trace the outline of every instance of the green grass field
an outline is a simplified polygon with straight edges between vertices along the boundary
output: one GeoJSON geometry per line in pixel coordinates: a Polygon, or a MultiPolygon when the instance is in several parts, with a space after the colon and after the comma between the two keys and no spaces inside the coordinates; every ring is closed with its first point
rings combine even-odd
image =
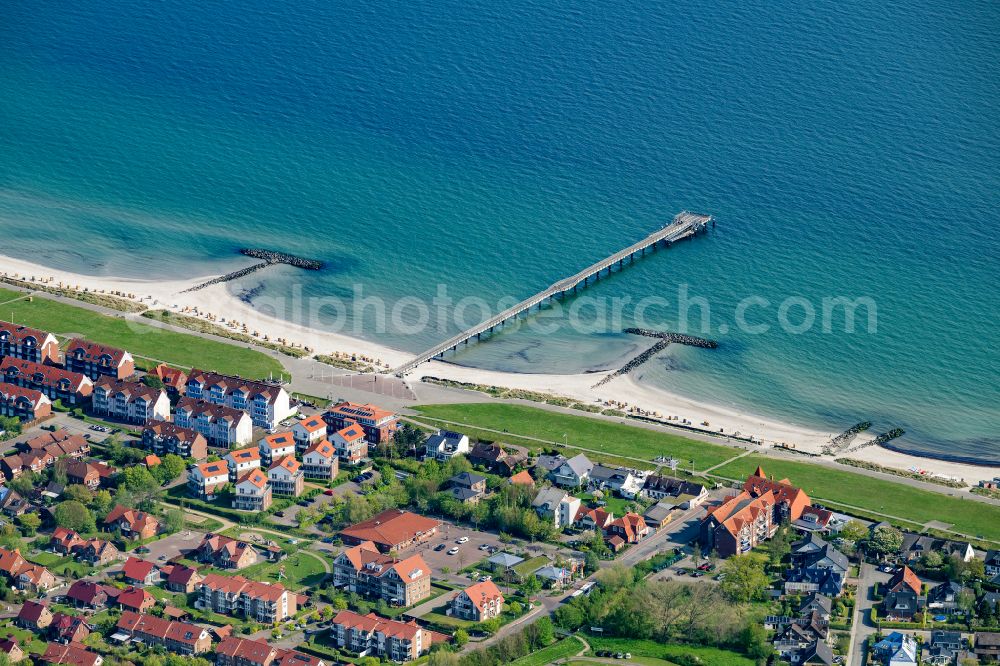
{"type": "Polygon", "coordinates": [[[511,662],[511,666],[545,666],[575,655],[584,649],[584,645],[574,636],[569,636],[550,645],[536,652],[511,662]]]}
{"type": "Polygon", "coordinates": [[[18,293],[0,288],[0,303],[5,303],[0,310],[0,318],[7,321],[12,315],[16,323],[52,332],[61,338],[71,335],[81,335],[91,340],[127,350],[135,357],[159,361],[186,368],[197,367],[255,378],[286,372],[278,361],[258,351],[241,346],[157,328],[144,324],[35,296],[31,302],[24,300],[8,302],[19,297],[18,293]]]}
{"type": "Polygon", "coordinates": [[[693,460],[695,469],[702,470],[734,457],[738,452],[733,448],[687,438],[679,435],[587,417],[559,413],[522,405],[498,403],[476,403],[471,404],[429,405],[416,407],[424,416],[500,431],[502,433],[486,433],[485,438],[497,441],[511,441],[537,449],[545,445],[528,440],[513,441],[509,434],[531,437],[562,444],[564,434],[569,445],[601,452],[613,456],[626,456],[651,461],[660,456],[672,456],[682,461],[682,468],[688,468],[688,460],[693,460]]]}
{"type": "Polygon", "coordinates": [[[847,505],[898,517],[921,526],[931,521],[950,523],[954,531],[974,537],[1000,541],[1000,507],[929,491],[890,481],[857,474],[849,471],[801,462],[787,461],[752,455],[728,464],[714,471],[715,475],[735,479],[743,479],[760,465],[768,475],[773,474],[777,478],[788,478],[796,485],[803,488],[813,500],[822,503],[847,505]]]}
{"type": "Polygon", "coordinates": [[[649,640],[614,638],[608,638],[597,636],[587,636],[587,640],[590,644],[592,649],[591,654],[599,650],[606,650],[631,653],[635,657],[648,657],[665,660],[669,662],[671,658],[677,658],[683,655],[692,655],[697,656],[705,666],[754,666],[754,660],[735,652],[712,647],[694,646],[674,644],[664,644],[649,640]]]}
{"type": "Polygon", "coordinates": [[[63,576],[74,574],[78,577],[88,576],[97,571],[102,567],[92,567],[87,564],[75,561],[68,557],[56,553],[42,552],[32,554],[26,555],[26,559],[34,563],[48,568],[53,574],[63,576]]]}

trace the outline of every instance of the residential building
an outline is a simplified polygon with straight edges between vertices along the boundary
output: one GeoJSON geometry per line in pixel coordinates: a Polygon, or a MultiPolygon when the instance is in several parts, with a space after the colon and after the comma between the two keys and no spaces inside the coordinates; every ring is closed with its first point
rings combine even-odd
{"type": "Polygon", "coordinates": [[[54,575],[41,565],[34,564],[29,562],[20,568],[13,580],[13,585],[18,589],[26,592],[35,593],[40,593],[55,587],[56,581],[54,575]]]}
{"type": "Polygon", "coordinates": [[[247,412],[255,426],[271,431],[283,420],[294,414],[295,410],[291,407],[288,393],[280,385],[194,369],[187,378],[185,397],[206,400],[212,403],[247,412]]]}
{"type": "Polygon", "coordinates": [[[218,568],[239,570],[256,563],[258,559],[257,552],[249,543],[218,534],[207,533],[192,555],[193,559],[205,563],[211,564],[218,568]]]}
{"type": "Polygon", "coordinates": [[[291,497],[297,497],[301,495],[304,489],[304,474],[302,470],[302,464],[293,457],[285,457],[273,463],[268,470],[267,477],[273,493],[280,496],[291,497]]]}
{"type": "Polygon", "coordinates": [[[541,489],[532,502],[532,506],[541,518],[551,521],[558,530],[571,526],[579,510],[581,503],[579,499],[558,488],[552,487],[546,487],[541,489]]]}
{"type": "Polygon", "coordinates": [[[204,435],[189,427],[183,427],[175,423],[159,421],[150,423],[143,430],[141,443],[143,448],[159,456],[174,454],[186,458],[201,460],[208,456],[207,441],[204,435]]]}
{"type": "Polygon", "coordinates": [[[339,458],[332,444],[324,438],[309,445],[303,454],[303,472],[306,478],[315,480],[328,481],[336,478],[339,472],[339,458]]]}
{"type": "Polygon", "coordinates": [[[947,581],[936,586],[928,591],[927,598],[927,607],[931,609],[941,610],[951,612],[959,608],[959,603],[960,597],[967,589],[959,583],[954,581],[947,581]]]}
{"type": "Polygon", "coordinates": [[[556,485],[566,488],[586,487],[590,473],[594,465],[583,453],[578,455],[565,461],[552,471],[549,476],[556,485]]]}
{"type": "Polygon", "coordinates": [[[303,419],[299,421],[292,426],[292,435],[295,442],[296,452],[300,454],[315,444],[324,440],[327,438],[327,426],[326,422],[321,415],[315,415],[303,419]]]}
{"type": "Polygon", "coordinates": [[[350,423],[342,429],[334,432],[330,439],[340,460],[349,465],[357,465],[368,459],[368,451],[369,443],[365,436],[364,430],[359,424],[350,423]]]}
{"type": "Polygon", "coordinates": [[[0,653],[6,655],[8,663],[17,663],[23,660],[26,656],[24,651],[18,643],[16,639],[11,636],[0,641],[0,653]]]}
{"type": "Polygon", "coordinates": [[[186,566],[178,564],[173,566],[165,581],[166,588],[172,591],[190,594],[196,590],[203,579],[203,577],[196,569],[186,566]]]}
{"type": "Polygon", "coordinates": [[[170,419],[170,402],[165,390],[150,388],[141,382],[121,380],[103,376],[96,381],[93,393],[91,410],[94,414],[105,416],[135,424],[143,425],[151,421],[166,421],[170,419]]]}
{"type": "Polygon", "coordinates": [[[965,653],[965,642],[960,631],[932,630],[928,647],[928,657],[922,662],[943,666],[959,663],[959,657],[965,653]]]}
{"type": "Polygon", "coordinates": [[[117,622],[115,636],[125,635],[131,640],[135,640],[150,646],[163,646],[170,653],[189,655],[205,653],[211,649],[211,639],[208,631],[194,624],[169,620],[146,614],[124,611],[117,622]]]}
{"type": "Polygon", "coordinates": [[[228,484],[230,479],[228,465],[223,461],[200,463],[191,467],[188,473],[188,489],[193,496],[205,499],[214,499],[218,493],[228,484]]]}
{"type": "Polygon", "coordinates": [[[6,356],[0,363],[0,377],[4,382],[39,391],[43,393],[53,402],[57,400],[68,406],[74,406],[87,402],[93,392],[94,384],[90,378],[82,374],[71,372],[54,366],[6,356]]]}
{"type": "Polygon", "coordinates": [[[230,480],[235,482],[238,479],[243,477],[251,471],[261,467],[261,456],[258,448],[249,447],[231,451],[222,458],[228,465],[230,480]]]}
{"type": "Polygon", "coordinates": [[[486,494],[486,477],[473,472],[462,472],[448,479],[450,490],[453,497],[462,503],[475,504],[486,494]]]}
{"type": "Polygon", "coordinates": [[[107,531],[118,530],[125,539],[138,539],[142,540],[151,538],[159,532],[159,521],[148,513],[128,508],[121,505],[116,505],[103,521],[104,526],[107,531]]]}
{"type": "Polygon", "coordinates": [[[535,483],[534,479],[527,470],[523,470],[516,473],[508,478],[508,484],[515,485],[533,487],[535,483]]]}
{"type": "Polygon", "coordinates": [[[806,493],[801,489],[792,485],[788,479],[777,481],[766,476],[762,468],[759,465],[754,474],[747,478],[742,489],[752,497],[758,498],[770,493],[773,502],[772,506],[775,513],[772,519],[773,525],[779,525],[786,520],[793,522],[799,520],[804,509],[811,505],[811,501],[806,493]]]}
{"type": "Polygon", "coordinates": [[[708,490],[704,485],[682,479],[652,474],[646,477],[641,494],[647,498],[659,501],[664,500],[671,501],[675,507],[685,510],[703,504],[708,498],[708,490]]]}
{"type": "Polygon", "coordinates": [[[1000,574],[1000,549],[996,550],[989,550],[986,555],[984,561],[984,566],[986,575],[989,579],[1000,574]]]}
{"type": "Polygon", "coordinates": [[[976,658],[983,662],[987,662],[991,663],[1000,661],[1000,632],[977,632],[975,635],[974,651],[976,658]]]}
{"type": "Polygon", "coordinates": [[[49,432],[44,432],[17,445],[18,449],[26,453],[30,453],[42,451],[51,453],[55,457],[69,456],[78,458],[90,453],[90,446],[88,441],[80,435],[74,435],[64,428],[60,428],[49,432]]]}
{"type": "Polygon", "coordinates": [[[107,605],[109,596],[106,587],[90,580],[82,579],[74,582],[67,591],[66,596],[76,607],[97,608],[103,608],[107,605]]]}
{"type": "Polygon", "coordinates": [[[623,544],[636,544],[650,534],[650,530],[641,515],[629,512],[610,523],[605,531],[606,538],[611,544],[617,536],[623,544]]]}
{"type": "Polygon", "coordinates": [[[183,395],[187,381],[187,374],[183,371],[179,369],[170,367],[162,363],[154,367],[149,373],[160,380],[171,399],[176,399],[183,395]]]}
{"type": "Polygon", "coordinates": [[[500,616],[503,609],[504,597],[496,584],[491,581],[482,581],[468,587],[454,596],[449,607],[450,615],[465,620],[475,622],[482,622],[500,616]]]}
{"type": "Polygon", "coordinates": [[[572,573],[568,568],[549,565],[540,568],[534,572],[535,577],[542,581],[543,585],[548,588],[561,589],[572,580],[572,573]]]}
{"type": "Polygon", "coordinates": [[[439,461],[447,461],[456,455],[467,454],[470,450],[470,444],[468,436],[457,432],[445,430],[440,430],[428,437],[425,444],[426,456],[439,461]]]}
{"type": "Polygon", "coordinates": [[[80,644],[69,644],[47,643],[45,652],[41,657],[42,662],[51,666],[57,665],[76,666],[102,666],[103,658],[100,654],[90,651],[80,644]]]}
{"type": "Polygon", "coordinates": [[[412,621],[406,623],[379,617],[373,613],[361,615],[352,611],[345,610],[339,612],[332,621],[330,636],[338,648],[345,649],[356,654],[365,654],[398,662],[413,661],[431,649],[432,633],[412,621]]]}
{"type": "Polygon", "coordinates": [[[659,530],[673,519],[674,515],[674,506],[668,501],[662,501],[651,506],[643,513],[643,517],[647,525],[653,530],[659,530]]]}
{"type": "Polygon", "coordinates": [[[792,522],[792,526],[802,532],[818,532],[826,534],[832,531],[835,525],[833,512],[813,506],[804,508],[799,519],[792,522]]]}
{"type": "Polygon", "coordinates": [[[613,522],[614,517],[612,513],[603,508],[592,508],[581,506],[578,510],[573,523],[576,528],[583,530],[590,530],[602,533],[613,522]]]}
{"type": "Polygon", "coordinates": [[[53,615],[47,606],[41,603],[31,600],[26,600],[22,606],[16,617],[15,622],[18,626],[40,632],[46,629],[52,623],[53,615]]]}
{"type": "Polygon", "coordinates": [[[374,543],[367,541],[343,551],[334,561],[334,585],[367,597],[381,599],[393,605],[409,606],[430,596],[431,571],[421,555],[413,555],[404,559],[398,559],[381,553],[374,543]]]}
{"type": "Polygon", "coordinates": [[[925,601],[921,598],[921,590],[922,584],[919,578],[909,567],[903,565],[883,588],[882,616],[892,620],[909,621],[920,609],[925,601]]]}
{"type": "Polygon", "coordinates": [[[51,415],[52,409],[52,404],[49,398],[41,392],[33,389],[24,388],[13,384],[0,383],[0,416],[13,417],[27,422],[42,419],[51,415]]]}
{"type": "Polygon", "coordinates": [[[421,515],[398,509],[391,509],[382,512],[372,518],[344,529],[339,533],[344,544],[350,546],[358,545],[371,540],[383,554],[392,551],[401,552],[418,544],[430,540],[436,534],[441,522],[421,515]]]}
{"type": "Polygon", "coordinates": [[[634,499],[641,493],[648,473],[622,467],[613,468],[602,464],[594,464],[588,475],[588,488],[592,490],[600,490],[604,492],[611,492],[629,499],[634,499]]]}
{"type": "Polygon", "coordinates": [[[214,404],[208,401],[183,396],[179,401],[175,410],[174,421],[178,426],[194,429],[205,437],[210,445],[222,448],[229,448],[233,445],[240,446],[249,444],[252,440],[253,423],[249,415],[242,411],[222,405],[214,404]]]}
{"type": "Polygon", "coordinates": [[[894,631],[873,646],[873,654],[882,659],[891,666],[917,666],[918,645],[912,636],[894,631]]]}
{"type": "Polygon", "coordinates": [[[483,468],[492,473],[504,476],[511,476],[517,467],[526,463],[527,457],[523,452],[509,451],[500,445],[479,442],[475,445],[467,456],[472,465],[483,468]]]}
{"type": "Polygon", "coordinates": [[[64,555],[68,555],[77,547],[84,543],[84,539],[81,538],[78,533],[73,530],[63,527],[56,527],[53,532],[48,545],[57,553],[64,555]]]}
{"type": "Polygon", "coordinates": [[[70,371],[84,374],[96,381],[103,376],[121,380],[131,377],[135,372],[134,360],[131,355],[126,351],[81,339],[72,339],[67,346],[64,355],[64,367],[70,371]]]}
{"type": "Polygon", "coordinates": [[[272,489],[268,482],[268,476],[257,467],[236,481],[235,490],[232,501],[232,507],[239,510],[256,511],[265,511],[270,507],[272,500],[272,489]]]}
{"type": "Polygon", "coordinates": [[[722,558],[745,553],[773,536],[780,523],[775,523],[775,501],[773,492],[769,491],[755,497],[745,490],[708,509],[707,515],[702,521],[700,531],[700,543],[705,551],[715,551],[722,558]]]}
{"type": "Polygon", "coordinates": [[[791,544],[791,564],[793,568],[809,568],[809,567],[835,570],[846,577],[849,570],[848,558],[831,544],[827,542],[814,532],[806,533],[804,538],[791,544]]]}
{"type": "Polygon", "coordinates": [[[216,648],[216,666],[326,666],[325,662],[320,658],[293,650],[285,650],[271,646],[265,642],[231,636],[225,636],[216,648]]]}
{"type": "Polygon", "coordinates": [[[271,434],[261,439],[258,443],[259,451],[263,466],[269,466],[285,457],[294,457],[296,450],[294,438],[291,432],[284,432],[271,434]]]}
{"type": "Polygon", "coordinates": [[[66,465],[66,478],[68,483],[83,485],[92,490],[97,490],[103,485],[108,485],[117,472],[114,468],[110,467],[104,462],[96,462],[92,463],[81,460],[73,460],[66,465]]]}
{"type": "Polygon", "coordinates": [[[121,559],[122,555],[116,546],[111,542],[95,538],[92,538],[87,540],[74,550],[75,555],[80,561],[85,562],[93,566],[103,566],[115,561],[121,559]]]}
{"type": "Polygon", "coordinates": [[[207,574],[198,586],[199,596],[195,607],[210,610],[217,613],[250,618],[262,623],[269,624],[282,621],[296,613],[297,596],[279,584],[271,584],[248,580],[241,576],[223,576],[216,574],[207,574]]]}
{"type": "Polygon", "coordinates": [[[48,634],[51,639],[59,643],[83,643],[91,632],[89,627],[84,618],[66,614],[59,612],[55,612],[52,617],[52,621],[48,628],[48,634]]]}
{"type": "Polygon", "coordinates": [[[134,557],[129,557],[124,564],[122,571],[122,575],[125,582],[135,586],[155,585],[160,582],[161,577],[160,572],[154,563],[134,557]]]}
{"type": "Polygon", "coordinates": [[[59,363],[59,344],[55,336],[50,333],[4,321],[0,321],[0,357],[6,357],[25,360],[37,363],[59,363]]]}
{"type": "Polygon", "coordinates": [[[976,555],[970,543],[966,542],[949,540],[904,531],[900,554],[905,562],[912,562],[918,559],[927,552],[937,552],[945,558],[955,556],[965,562],[970,562],[976,555]]]}
{"type": "Polygon", "coordinates": [[[373,446],[391,440],[398,428],[398,415],[390,411],[382,409],[371,404],[359,404],[348,402],[342,402],[329,408],[323,417],[328,427],[326,435],[330,436],[346,428],[349,424],[354,423],[362,427],[367,442],[373,446]]]}

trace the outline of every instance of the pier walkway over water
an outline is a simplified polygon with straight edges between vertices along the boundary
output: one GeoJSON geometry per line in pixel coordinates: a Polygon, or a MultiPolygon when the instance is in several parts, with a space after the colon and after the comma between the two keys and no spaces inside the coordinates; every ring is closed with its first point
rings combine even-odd
{"type": "Polygon", "coordinates": [[[536,306],[540,307],[548,300],[575,290],[582,284],[585,288],[591,278],[598,278],[603,271],[611,272],[616,264],[622,268],[626,259],[633,261],[637,255],[644,255],[647,249],[655,249],[660,242],[666,246],[704,231],[712,220],[711,216],[683,211],[675,216],[672,222],[638,242],[617,252],[571,276],[558,281],[546,289],[520,302],[495,316],[452,337],[393,370],[393,374],[401,376],[423,363],[440,356],[449,350],[455,350],[460,344],[467,343],[473,338],[479,339],[483,333],[489,332],[536,306]]]}

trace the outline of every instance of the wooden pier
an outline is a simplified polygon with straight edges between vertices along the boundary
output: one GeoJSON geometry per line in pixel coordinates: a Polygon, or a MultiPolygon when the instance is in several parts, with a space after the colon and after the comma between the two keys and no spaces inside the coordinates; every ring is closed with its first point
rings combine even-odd
{"type": "Polygon", "coordinates": [[[483,333],[487,333],[537,306],[541,308],[549,300],[588,285],[591,279],[598,279],[604,270],[610,274],[616,265],[623,269],[626,260],[634,261],[635,257],[644,255],[647,249],[653,250],[661,244],[668,247],[673,243],[704,231],[712,220],[711,216],[683,211],[675,216],[672,222],[638,242],[594,264],[571,276],[558,281],[546,289],[520,302],[495,316],[460,333],[417,356],[408,362],[392,370],[393,375],[402,376],[419,365],[467,343],[474,338],[479,339],[483,333]]]}

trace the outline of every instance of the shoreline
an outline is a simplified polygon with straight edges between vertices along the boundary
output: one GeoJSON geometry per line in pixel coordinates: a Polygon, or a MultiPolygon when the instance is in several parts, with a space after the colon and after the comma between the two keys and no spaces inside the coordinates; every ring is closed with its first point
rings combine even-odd
{"type": "MultiPolygon", "coordinates": [[[[454,381],[549,393],[588,404],[600,405],[655,418],[675,417],[663,425],[681,425],[687,430],[721,439],[728,437],[751,438],[764,447],[784,448],[830,460],[847,454],[822,455],[821,448],[840,432],[828,432],[781,422],[739,409],[699,402],[661,388],[640,384],[627,373],[594,385],[613,374],[614,370],[566,375],[513,373],[481,369],[432,360],[407,373],[407,380],[418,383],[424,375],[454,381]]],[[[198,318],[268,342],[284,341],[293,346],[307,348],[309,354],[350,354],[384,368],[397,367],[412,358],[414,354],[363,339],[315,329],[259,313],[227,289],[226,283],[216,283],[194,292],[187,289],[219,276],[211,275],[179,280],[148,280],[85,275],[50,268],[24,260],[0,255],[0,273],[48,285],[100,293],[123,292],[148,309],[161,309],[198,318]]],[[[947,460],[909,453],[886,447],[867,447],[850,453],[852,458],[910,471],[919,470],[930,476],[962,480],[973,486],[982,478],[1000,477],[1000,466],[947,460]]],[[[872,440],[873,435],[863,434],[853,445],[872,440]]]]}

